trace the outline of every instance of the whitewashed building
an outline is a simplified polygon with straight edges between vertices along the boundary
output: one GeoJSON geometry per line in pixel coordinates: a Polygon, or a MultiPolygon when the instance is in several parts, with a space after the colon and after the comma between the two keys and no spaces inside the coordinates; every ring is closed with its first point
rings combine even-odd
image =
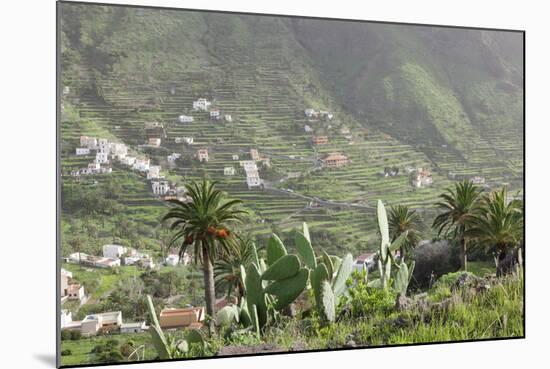
{"type": "Polygon", "coordinates": [[[202,162],[207,162],[209,161],[209,157],[208,150],[206,149],[198,149],[197,152],[196,156],[199,161],[202,162]]]}
{"type": "Polygon", "coordinates": [[[104,153],[108,155],[109,155],[110,151],[110,144],[108,140],[106,139],[99,139],[98,142],[98,152],[100,153],[104,153]]]}
{"type": "Polygon", "coordinates": [[[123,246],[114,244],[105,244],[102,249],[104,257],[109,258],[115,259],[120,257],[127,252],[127,248],[123,246]]]}
{"type": "Polygon", "coordinates": [[[89,148],[85,147],[78,147],[80,148],[76,148],[76,150],[75,154],[78,156],[89,155],[91,151],[90,150],[89,148]]]}
{"type": "Polygon", "coordinates": [[[120,327],[120,333],[140,333],[147,329],[147,327],[145,321],[141,321],[143,322],[122,323],[120,327]]]}
{"type": "Polygon", "coordinates": [[[126,156],[120,159],[122,164],[129,166],[133,166],[136,161],[136,157],[126,156]]]}
{"type": "Polygon", "coordinates": [[[315,110],[311,108],[309,108],[304,110],[304,115],[305,113],[306,117],[310,118],[316,115],[317,114],[315,110]]]}
{"type": "Polygon", "coordinates": [[[145,172],[149,170],[150,163],[150,159],[146,158],[137,158],[134,163],[133,166],[134,169],[143,172],[145,172]]]}
{"type": "Polygon", "coordinates": [[[128,150],[127,146],[125,144],[121,143],[111,143],[110,148],[110,152],[112,156],[119,159],[119,160],[127,156],[128,150]]]}
{"type": "Polygon", "coordinates": [[[192,123],[194,120],[193,116],[181,115],[178,117],[178,121],[181,123],[192,123]]]}
{"type": "Polygon", "coordinates": [[[225,167],[224,170],[224,175],[227,176],[231,176],[235,175],[235,171],[234,167],[225,167]]]}
{"type": "Polygon", "coordinates": [[[252,160],[256,161],[260,159],[260,156],[257,149],[250,149],[250,155],[252,160]]]}
{"type": "Polygon", "coordinates": [[[98,145],[97,138],[86,136],[81,136],[80,139],[80,146],[82,147],[86,147],[92,150],[96,150],[98,145]]]}
{"type": "Polygon", "coordinates": [[[109,154],[105,152],[101,152],[99,150],[96,154],[95,163],[100,164],[104,164],[109,163],[109,154]]]}
{"type": "Polygon", "coordinates": [[[215,109],[210,111],[210,118],[213,119],[220,119],[220,111],[217,109],[215,109]]]}
{"type": "Polygon", "coordinates": [[[147,175],[147,179],[157,179],[162,178],[160,174],[161,168],[161,166],[155,165],[151,165],[148,170],[147,175]]]}
{"type": "Polygon", "coordinates": [[[152,190],[155,195],[161,196],[165,195],[169,192],[170,188],[169,182],[167,181],[152,181],[151,186],[152,186],[152,190]]]}
{"type": "Polygon", "coordinates": [[[261,185],[261,180],[259,176],[259,174],[257,170],[255,171],[251,170],[246,172],[247,177],[246,178],[246,182],[249,190],[250,189],[254,187],[260,187],[261,185]]]}
{"type": "Polygon", "coordinates": [[[148,140],[148,144],[149,146],[158,147],[161,145],[161,139],[159,138],[149,138],[148,140]]]}
{"type": "Polygon", "coordinates": [[[224,120],[227,122],[232,122],[232,116],[228,114],[227,113],[224,117],[224,120]]]}
{"type": "Polygon", "coordinates": [[[310,126],[306,124],[305,126],[304,124],[304,131],[307,133],[311,133],[313,132],[313,128],[310,126]]]}
{"type": "Polygon", "coordinates": [[[174,165],[177,159],[179,159],[181,156],[181,154],[177,153],[172,153],[172,154],[167,156],[167,160],[170,165],[174,165]]]}
{"type": "Polygon", "coordinates": [[[239,159],[239,155],[235,154],[232,155],[232,160],[234,161],[238,161],[239,159]]]}
{"type": "Polygon", "coordinates": [[[211,102],[204,98],[199,98],[199,99],[193,102],[193,109],[196,110],[207,111],[211,105],[211,102]]]}

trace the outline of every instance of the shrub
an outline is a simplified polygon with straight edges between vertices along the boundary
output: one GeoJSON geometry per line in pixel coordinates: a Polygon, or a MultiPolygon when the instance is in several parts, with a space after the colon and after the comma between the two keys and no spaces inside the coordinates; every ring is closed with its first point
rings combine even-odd
{"type": "Polygon", "coordinates": [[[62,350],[60,354],[62,355],[60,356],[67,356],[72,355],[72,351],[69,349],[65,349],[63,350],[62,350]]]}
{"type": "Polygon", "coordinates": [[[342,299],[343,303],[341,306],[342,308],[346,307],[349,311],[350,315],[355,318],[375,315],[380,314],[386,315],[391,312],[395,304],[396,294],[390,290],[384,290],[376,288],[368,287],[366,280],[365,282],[364,274],[355,272],[352,276],[352,279],[349,281],[348,294],[342,299]]]}
{"type": "Polygon", "coordinates": [[[119,350],[109,350],[111,351],[106,351],[101,354],[98,358],[98,361],[101,362],[106,363],[119,362],[124,360],[123,356],[119,350]]]}
{"type": "Polygon", "coordinates": [[[71,337],[71,332],[67,330],[62,330],[61,333],[61,339],[62,341],[66,340],[69,340],[71,337]]]}
{"type": "Polygon", "coordinates": [[[427,242],[416,247],[414,251],[414,256],[416,264],[413,274],[412,283],[419,287],[425,287],[429,285],[433,274],[435,278],[448,273],[456,271],[459,267],[459,259],[456,255],[456,248],[454,248],[450,242],[443,240],[444,241],[427,242]]]}
{"type": "Polygon", "coordinates": [[[71,330],[70,333],[70,339],[73,340],[77,340],[81,339],[82,336],[81,331],[75,330],[71,330]]]}

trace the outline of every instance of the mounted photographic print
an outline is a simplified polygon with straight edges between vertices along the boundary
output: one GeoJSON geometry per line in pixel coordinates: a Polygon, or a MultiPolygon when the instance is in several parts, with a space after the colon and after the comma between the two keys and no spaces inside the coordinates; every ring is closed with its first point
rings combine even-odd
{"type": "Polygon", "coordinates": [[[196,359],[517,338],[524,336],[524,31],[519,31],[115,5],[58,1],[58,307],[58,365],[64,367],[196,359]]]}

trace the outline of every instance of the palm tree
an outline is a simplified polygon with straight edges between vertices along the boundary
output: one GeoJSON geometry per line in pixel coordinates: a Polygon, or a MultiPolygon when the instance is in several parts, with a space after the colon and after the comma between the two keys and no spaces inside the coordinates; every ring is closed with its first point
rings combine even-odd
{"type": "Polygon", "coordinates": [[[470,181],[464,181],[455,184],[454,188],[447,188],[446,192],[439,196],[441,200],[435,205],[444,211],[434,219],[433,227],[437,229],[439,235],[444,234],[451,237],[459,242],[461,269],[467,271],[467,241],[466,232],[470,227],[475,217],[479,205],[478,201],[481,193],[481,189],[470,181]]]}
{"type": "Polygon", "coordinates": [[[495,252],[496,254],[496,273],[498,277],[509,272],[513,269],[514,259],[514,255],[523,238],[523,226],[524,222],[523,211],[523,202],[519,200],[513,200],[507,203],[507,192],[504,187],[502,190],[493,192],[483,197],[481,209],[475,218],[472,228],[467,232],[473,237],[475,237],[479,245],[495,252]]]}
{"type": "Polygon", "coordinates": [[[421,223],[418,215],[415,210],[411,210],[408,206],[398,205],[390,208],[389,219],[389,232],[393,243],[402,233],[407,232],[406,238],[400,249],[400,254],[401,258],[404,258],[406,253],[410,251],[416,247],[420,240],[419,228],[421,223]]]}
{"type": "Polygon", "coordinates": [[[166,201],[174,206],[163,216],[162,221],[172,220],[170,229],[174,234],[170,244],[180,244],[180,258],[185,252],[188,246],[192,246],[194,251],[194,260],[196,264],[202,263],[205,289],[206,312],[210,317],[214,317],[215,311],[215,289],[213,269],[213,263],[219,257],[230,253],[233,246],[233,233],[228,229],[232,224],[243,221],[243,215],[247,212],[237,207],[243,202],[239,200],[229,200],[226,193],[215,188],[216,182],[211,182],[207,180],[200,182],[191,182],[187,187],[188,195],[191,199],[190,203],[172,199],[166,201]]]}
{"type": "Polygon", "coordinates": [[[227,297],[230,298],[232,293],[236,290],[239,304],[245,292],[243,276],[241,274],[241,266],[245,267],[255,260],[256,252],[256,247],[252,239],[248,237],[245,238],[237,237],[236,242],[236,247],[233,253],[226,255],[216,262],[214,266],[215,284],[217,289],[227,291],[227,297]]]}

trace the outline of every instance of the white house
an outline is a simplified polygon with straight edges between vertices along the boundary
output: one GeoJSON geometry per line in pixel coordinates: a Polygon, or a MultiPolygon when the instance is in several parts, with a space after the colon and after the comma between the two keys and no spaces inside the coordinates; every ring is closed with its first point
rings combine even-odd
{"type": "Polygon", "coordinates": [[[310,118],[316,115],[317,114],[315,110],[311,108],[307,108],[309,109],[305,109],[304,112],[306,116],[306,117],[310,118]]]}
{"type": "Polygon", "coordinates": [[[98,152],[107,154],[108,156],[110,152],[110,145],[108,140],[106,139],[99,139],[98,144],[98,152]]]}
{"type": "Polygon", "coordinates": [[[183,142],[188,145],[192,145],[194,141],[193,137],[183,137],[183,142]]]}
{"type": "Polygon", "coordinates": [[[180,158],[181,156],[181,154],[177,153],[172,153],[172,154],[167,156],[167,160],[170,165],[171,165],[175,164],[176,160],[180,158]]]}
{"type": "Polygon", "coordinates": [[[121,163],[128,166],[133,166],[136,161],[136,157],[126,156],[122,158],[121,159],[121,163]]]}
{"type": "Polygon", "coordinates": [[[194,118],[191,116],[184,115],[180,115],[178,118],[178,121],[181,123],[190,123],[194,121],[194,118]]]}
{"type": "Polygon", "coordinates": [[[256,171],[248,171],[246,172],[247,176],[246,180],[248,188],[249,189],[254,188],[252,187],[257,187],[261,186],[261,180],[259,176],[257,169],[256,171]]]}
{"type": "Polygon", "coordinates": [[[149,146],[158,147],[161,145],[161,139],[159,138],[149,138],[148,140],[148,144],[149,146]]]}
{"type": "Polygon", "coordinates": [[[166,265],[175,266],[179,263],[179,255],[177,254],[170,254],[166,257],[165,262],[166,265]]]}
{"type": "Polygon", "coordinates": [[[415,174],[414,172],[411,178],[411,185],[416,188],[419,188],[431,185],[433,182],[432,174],[427,170],[420,168],[419,168],[415,174]]]}
{"type": "Polygon", "coordinates": [[[199,161],[202,162],[207,162],[209,161],[209,157],[208,150],[206,149],[198,149],[197,152],[196,156],[199,161]]]}
{"type": "Polygon", "coordinates": [[[110,268],[117,267],[121,265],[120,260],[119,258],[114,258],[100,257],[92,261],[93,265],[94,266],[100,268],[110,268]]]}
{"type": "Polygon", "coordinates": [[[217,109],[215,109],[210,111],[210,118],[213,119],[220,119],[220,111],[217,109]]]}
{"type": "Polygon", "coordinates": [[[211,105],[211,102],[204,98],[199,98],[199,99],[193,102],[193,108],[194,110],[198,110],[207,111],[211,105]]]}
{"type": "Polygon", "coordinates": [[[306,124],[305,126],[304,124],[304,131],[307,133],[311,133],[313,132],[313,128],[310,126],[306,124]]]}
{"type": "Polygon", "coordinates": [[[143,172],[145,172],[149,170],[150,163],[150,159],[146,158],[137,158],[134,163],[133,165],[133,169],[143,172]]]}
{"type": "Polygon", "coordinates": [[[98,314],[89,315],[84,318],[81,323],[81,331],[82,335],[87,336],[96,335],[99,331],[106,332],[118,331],[122,324],[122,314],[120,310],[115,312],[109,312],[98,314]]]}
{"type": "Polygon", "coordinates": [[[239,161],[239,165],[242,167],[253,166],[251,165],[256,165],[256,163],[252,160],[242,160],[244,161],[239,161]]]}
{"type": "Polygon", "coordinates": [[[78,147],[80,148],[76,148],[76,155],[78,156],[85,155],[89,155],[90,153],[90,149],[86,147],[78,147]]]}
{"type": "Polygon", "coordinates": [[[81,304],[83,303],[85,299],[85,295],[84,286],[78,283],[73,283],[68,285],[67,292],[67,296],[69,300],[78,300],[81,304]]]}
{"type": "Polygon", "coordinates": [[[232,155],[232,160],[236,161],[239,160],[239,155],[235,154],[232,155]]]}
{"type": "Polygon", "coordinates": [[[84,173],[91,174],[99,173],[101,168],[101,164],[96,162],[92,162],[94,163],[89,163],[87,168],[84,173]]]}
{"type": "Polygon", "coordinates": [[[123,246],[114,244],[107,244],[102,247],[104,257],[109,258],[115,259],[120,257],[127,252],[127,248],[123,246]]]}
{"type": "Polygon", "coordinates": [[[168,181],[153,181],[151,184],[153,193],[156,195],[161,196],[165,195],[169,192],[170,188],[169,183],[168,181]]]}
{"type": "Polygon", "coordinates": [[[145,321],[141,321],[143,322],[122,323],[120,327],[120,333],[140,333],[147,329],[147,327],[145,321]]]}
{"type": "Polygon", "coordinates": [[[228,114],[227,113],[224,117],[224,120],[227,122],[232,122],[232,116],[228,114]]]}
{"type": "Polygon", "coordinates": [[[258,169],[256,163],[252,161],[246,161],[248,162],[244,163],[243,167],[245,171],[246,172],[248,173],[250,171],[256,171],[257,173],[258,169]]]}
{"type": "Polygon", "coordinates": [[[234,167],[225,167],[224,170],[224,175],[227,176],[231,176],[235,175],[235,171],[234,167]]]}
{"type": "Polygon", "coordinates": [[[162,178],[160,174],[161,168],[161,166],[155,165],[151,165],[148,170],[147,175],[147,179],[155,179],[162,178]]]}
{"type": "Polygon", "coordinates": [[[119,160],[125,157],[126,157],[127,153],[128,153],[128,149],[126,145],[122,143],[111,143],[110,148],[110,152],[112,156],[118,158],[119,160]]]}
{"type": "Polygon", "coordinates": [[[80,139],[80,146],[82,147],[86,147],[92,150],[96,150],[98,145],[97,139],[93,137],[85,136],[81,136],[80,139]]]}
{"type": "Polygon", "coordinates": [[[96,154],[95,163],[100,164],[104,164],[109,163],[109,154],[108,152],[104,152],[98,151],[96,154]]]}
{"type": "Polygon", "coordinates": [[[332,120],[333,116],[333,114],[327,111],[320,111],[319,113],[323,118],[328,120],[332,120]]]}

